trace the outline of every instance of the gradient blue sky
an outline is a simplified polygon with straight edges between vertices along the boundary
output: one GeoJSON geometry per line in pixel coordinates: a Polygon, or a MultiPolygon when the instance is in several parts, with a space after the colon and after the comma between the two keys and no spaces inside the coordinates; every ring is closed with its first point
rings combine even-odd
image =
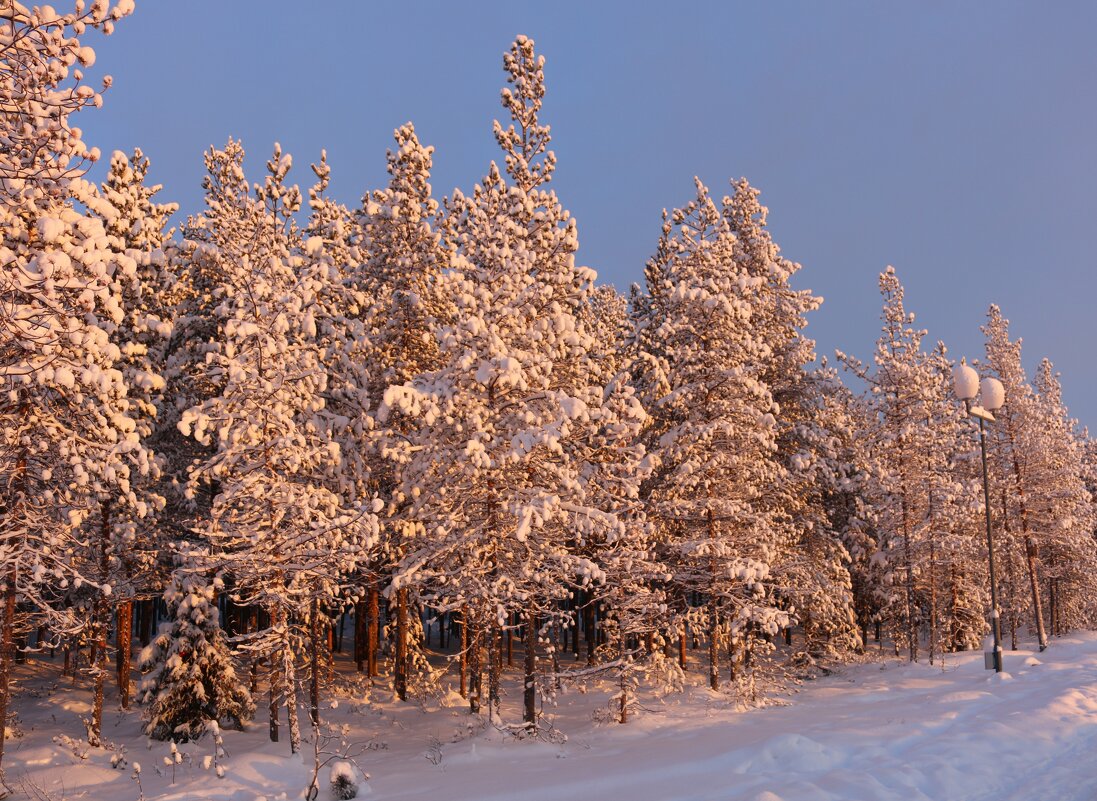
{"type": "Polygon", "coordinates": [[[274,140],[295,156],[295,181],[311,185],[309,165],[325,147],[333,168],[333,195],[350,204],[385,181],[385,155],[394,127],[411,119],[423,140],[437,147],[433,185],[439,197],[478,181],[497,154],[490,121],[500,115],[501,55],[518,32],[530,35],[547,59],[544,119],[552,125],[559,164],[554,188],[579,221],[580,259],[622,290],[639,279],[658,235],[661,209],[688,202],[696,174],[719,196],[730,177],[745,176],[762,190],[774,236],[787,256],[804,264],[798,284],[826,297],[808,328],[822,354],[837,348],[869,359],[880,325],[876,276],[889,263],[896,267],[919,323],[957,355],[981,356],[980,326],[989,303],[999,303],[1023,343],[1029,371],[1046,354],[1063,374],[1065,397],[1075,417],[1097,428],[1097,379],[1093,368],[1097,147],[1097,2],[979,2],[473,3],[259,2],[255,0],[138,0],[137,11],[109,38],[88,35],[98,54],[97,70],[115,76],[103,109],[80,116],[87,140],[105,151],[141,146],[153,161],[152,176],[187,213],[201,210],[202,151],[233,136],[244,140],[251,178],[258,181],[274,140]]]}

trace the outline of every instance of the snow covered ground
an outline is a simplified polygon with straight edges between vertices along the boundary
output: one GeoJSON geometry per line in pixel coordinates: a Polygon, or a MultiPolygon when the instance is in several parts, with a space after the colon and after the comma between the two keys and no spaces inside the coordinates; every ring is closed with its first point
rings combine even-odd
{"type": "MultiPolygon", "coordinates": [[[[981,653],[949,657],[944,668],[891,661],[847,667],[838,674],[807,683],[782,706],[738,712],[724,697],[699,688],[659,703],[624,726],[594,722],[591,712],[608,698],[609,688],[562,695],[554,722],[567,736],[567,742],[517,741],[493,728],[474,729],[462,707],[360,701],[349,690],[324,717],[363,753],[357,761],[372,777],[362,785],[358,798],[404,800],[557,801],[561,799],[676,801],[781,801],[963,799],[1090,801],[1097,797],[1097,633],[1058,639],[1038,659],[1029,651],[1006,652],[1006,673],[999,677],[983,669],[981,653]]],[[[90,709],[90,694],[57,683],[55,665],[21,666],[22,692],[15,702],[24,734],[13,741],[7,757],[8,777],[35,798],[129,801],[140,794],[132,778],[133,761],[141,762],[144,797],[176,801],[296,799],[307,783],[313,753],[290,757],[288,743],[269,744],[262,716],[245,732],[225,732],[225,779],[201,767],[212,746],[208,739],[179,747],[188,758],[173,770],[162,764],[170,747],[141,737],[136,713],[105,715],[104,735],[116,748],[92,750],[81,760],[60,736],[81,737],[80,717],[90,709]],[[110,758],[123,749],[128,765],[114,770],[110,758]]],[[[519,694],[513,689],[504,706],[518,708],[519,694]]],[[[320,798],[329,798],[325,768],[320,798]]]]}

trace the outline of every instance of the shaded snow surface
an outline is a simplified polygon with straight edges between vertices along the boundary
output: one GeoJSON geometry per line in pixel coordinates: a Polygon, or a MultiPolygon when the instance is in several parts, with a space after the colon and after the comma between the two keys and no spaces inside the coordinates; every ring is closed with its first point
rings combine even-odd
{"type": "MultiPolygon", "coordinates": [[[[609,698],[609,688],[565,692],[555,712],[555,725],[569,736],[567,742],[515,741],[493,728],[476,728],[461,706],[397,704],[377,690],[369,703],[348,688],[325,718],[350,741],[366,747],[357,763],[371,778],[362,782],[358,798],[397,801],[416,799],[554,801],[570,798],[604,801],[783,801],[963,799],[1089,801],[1097,796],[1097,633],[1058,639],[1036,660],[1030,651],[1007,652],[1003,677],[984,671],[981,653],[949,657],[945,669],[893,661],[848,667],[839,674],[808,683],[784,705],[737,713],[725,697],[697,688],[664,703],[651,699],[647,710],[624,726],[594,723],[590,712],[609,698]]],[[[89,694],[52,681],[55,665],[22,666],[17,702],[24,733],[8,746],[8,780],[28,782],[62,798],[108,801],[137,798],[137,786],[130,778],[134,759],[141,762],[145,797],[171,801],[297,799],[307,783],[312,749],[306,742],[302,756],[290,757],[288,743],[269,744],[261,718],[246,732],[225,731],[226,775],[221,781],[200,766],[213,744],[207,741],[179,746],[191,759],[176,768],[175,782],[162,762],[169,748],[139,736],[137,716],[112,710],[105,715],[104,734],[115,750],[91,750],[83,761],[53,736],[79,737],[89,694]],[[117,771],[109,763],[123,745],[129,765],[117,771]]],[[[504,717],[517,717],[520,694],[514,686],[504,704],[504,717]]],[[[321,774],[320,798],[329,797],[327,768],[321,774]]]]}

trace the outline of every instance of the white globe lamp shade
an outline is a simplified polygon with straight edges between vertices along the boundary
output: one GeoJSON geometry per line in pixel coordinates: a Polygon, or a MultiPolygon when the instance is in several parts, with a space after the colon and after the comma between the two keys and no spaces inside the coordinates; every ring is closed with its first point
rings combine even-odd
{"type": "Polygon", "coordinates": [[[962,363],[953,367],[953,386],[956,396],[963,401],[971,401],[978,395],[980,383],[978,373],[971,367],[962,363]]]}
{"type": "Polygon", "coordinates": [[[988,377],[983,379],[980,396],[980,406],[988,411],[992,412],[1001,408],[1004,403],[1005,397],[1004,387],[998,379],[988,377]]]}

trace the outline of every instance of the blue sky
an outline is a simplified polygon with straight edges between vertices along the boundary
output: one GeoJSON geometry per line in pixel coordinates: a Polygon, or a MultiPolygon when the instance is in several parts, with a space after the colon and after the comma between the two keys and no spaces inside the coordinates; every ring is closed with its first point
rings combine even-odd
{"type": "Polygon", "coordinates": [[[980,325],[990,302],[998,303],[1023,341],[1028,369],[1048,355],[1063,374],[1064,395],[1074,415],[1097,429],[1097,377],[1093,368],[1097,159],[1097,47],[1097,3],[992,2],[546,3],[409,3],[142,0],[112,37],[87,36],[99,55],[95,70],[115,76],[103,109],[81,115],[87,140],[105,151],[141,146],[153,162],[152,176],[187,213],[201,210],[202,151],[231,137],[243,139],[254,181],[276,140],[295,157],[295,179],[305,187],[313,181],[307,165],[327,148],[335,196],[353,206],[365,190],[385,184],[385,154],[395,127],[411,119],[423,140],[436,147],[433,187],[439,197],[478,181],[497,152],[490,130],[504,78],[500,58],[516,34],[530,35],[547,59],[544,119],[552,125],[559,164],[554,187],[579,224],[580,260],[621,289],[638,280],[657,239],[661,209],[687,203],[697,174],[720,196],[730,177],[745,176],[762,190],[773,232],[785,255],[805,265],[798,284],[826,297],[808,327],[822,354],[838,348],[869,359],[879,328],[878,272],[894,264],[919,323],[957,355],[981,355],[980,325]]]}

